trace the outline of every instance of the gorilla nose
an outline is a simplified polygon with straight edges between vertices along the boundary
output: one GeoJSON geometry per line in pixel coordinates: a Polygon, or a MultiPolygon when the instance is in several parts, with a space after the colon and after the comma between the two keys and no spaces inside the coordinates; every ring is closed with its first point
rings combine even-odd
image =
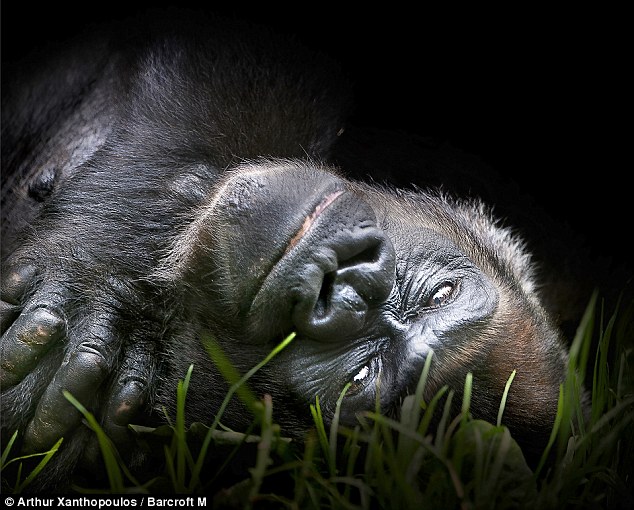
{"type": "Polygon", "coordinates": [[[294,330],[303,336],[320,341],[337,341],[356,335],[368,321],[368,316],[390,295],[395,277],[395,253],[390,241],[378,224],[374,210],[355,187],[327,168],[293,161],[276,164],[244,165],[233,172],[212,199],[202,220],[195,225],[195,235],[186,235],[197,243],[185,263],[198,269],[190,274],[192,284],[206,293],[205,313],[216,323],[222,323],[224,328],[235,333],[236,341],[264,344],[294,330]]]}
{"type": "MultiPolygon", "coordinates": [[[[395,257],[391,242],[377,225],[373,210],[359,197],[352,193],[343,193],[332,200],[302,237],[295,254],[288,253],[298,261],[288,268],[297,275],[287,274],[289,281],[300,278],[295,297],[296,301],[292,311],[292,321],[298,333],[316,340],[336,342],[357,334],[366,327],[369,311],[385,301],[393,288],[395,257]]],[[[332,197],[326,197],[325,202],[330,201],[332,197]]]]}
{"type": "Polygon", "coordinates": [[[366,325],[370,312],[386,301],[392,290],[395,277],[395,254],[392,244],[378,224],[372,207],[358,194],[347,189],[344,181],[322,189],[320,196],[287,243],[282,256],[268,274],[253,301],[250,312],[251,329],[265,330],[273,324],[279,329],[294,329],[303,336],[319,341],[338,342],[357,335],[366,325]]]}

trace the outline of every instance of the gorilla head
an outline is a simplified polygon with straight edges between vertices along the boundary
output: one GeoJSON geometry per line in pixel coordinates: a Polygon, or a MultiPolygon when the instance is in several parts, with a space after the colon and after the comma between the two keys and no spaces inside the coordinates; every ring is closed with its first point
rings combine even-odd
{"type": "MultiPolygon", "coordinates": [[[[80,415],[62,394],[66,389],[92,411],[121,451],[135,452],[126,425],[143,422],[157,424],[176,403],[176,382],[195,364],[188,395],[187,419],[211,423],[226,393],[226,384],[205,350],[205,339],[213,338],[243,374],[263,359],[280,339],[294,331],[297,338],[250,381],[256,395],[272,394],[276,415],[286,434],[301,435],[310,424],[309,404],[318,396],[328,421],[345,386],[350,385],[342,404],[342,422],[353,425],[357,414],[380,406],[384,413],[397,413],[402,399],[416,388],[425,359],[434,351],[426,398],[446,384],[459,392],[469,371],[474,375],[472,414],[494,421],[507,378],[518,371],[506,404],[505,421],[527,452],[538,452],[552,425],[567,356],[539,300],[531,260],[520,239],[497,223],[478,200],[456,200],[434,191],[402,191],[348,178],[355,166],[336,169],[337,141],[347,109],[348,89],[329,62],[255,27],[187,18],[178,31],[172,19],[145,32],[136,26],[113,32],[109,40],[74,47],[22,78],[23,68],[3,89],[3,253],[1,366],[3,435],[19,430],[24,451],[43,451],[63,435],[65,440],[40,487],[60,490],[95,438],[82,424],[80,415]]],[[[244,429],[252,420],[237,403],[222,417],[228,426],[244,429]]]]}
{"type": "MultiPolygon", "coordinates": [[[[473,412],[478,416],[495,422],[505,384],[514,369],[518,371],[504,417],[518,438],[537,455],[551,428],[566,359],[557,334],[536,299],[529,259],[520,242],[493,222],[481,205],[452,201],[440,195],[421,192],[406,193],[348,181],[329,168],[310,162],[291,160],[263,160],[244,164],[225,174],[196,214],[196,218],[179,236],[153,277],[169,281],[171,288],[180,288],[179,302],[185,303],[184,338],[195,325],[198,339],[210,335],[222,345],[243,373],[263,358],[274,343],[292,331],[298,332],[293,344],[256,377],[257,391],[270,393],[280,405],[276,410],[281,421],[299,430],[308,425],[308,405],[318,396],[327,416],[332,414],[344,385],[351,384],[342,403],[341,420],[352,425],[358,412],[376,409],[377,397],[383,412],[396,413],[404,396],[414,391],[427,355],[433,350],[434,360],[426,392],[429,399],[445,384],[459,391],[468,372],[474,374],[473,412]]],[[[203,396],[217,394],[218,377],[201,348],[195,363],[192,405],[199,420],[213,415],[220,402],[203,396]]],[[[191,360],[192,349],[186,349],[188,356],[172,355],[170,374],[182,376],[191,360]]],[[[172,353],[187,342],[177,331],[171,341],[172,353]]],[[[243,421],[237,409],[233,426],[243,421]]]]}

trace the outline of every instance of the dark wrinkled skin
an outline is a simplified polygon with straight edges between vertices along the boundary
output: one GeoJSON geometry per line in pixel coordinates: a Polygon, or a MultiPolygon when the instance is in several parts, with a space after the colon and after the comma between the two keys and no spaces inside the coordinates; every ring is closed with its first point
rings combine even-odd
{"type": "MultiPolygon", "coordinates": [[[[242,374],[263,359],[277,342],[294,330],[298,338],[252,380],[256,395],[272,394],[276,418],[288,434],[300,435],[310,424],[309,405],[318,394],[328,420],[344,385],[353,384],[342,405],[342,422],[354,423],[356,413],[375,408],[377,386],[383,411],[395,414],[403,397],[414,390],[427,355],[434,352],[427,397],[446,384],[459,390],[468,371],[474,374],[473,412],[494,421],[506,380],[514,369],[518,372],[506,405],[505,420],[528,454],[538,452],[552,424],[567,355],[535,292],[533,269],[521,243],[494,223],[480,204],[453,201],[432,192],[399,192],[350,180],[327,161],[343,125],[348,99],[347,86],[322,59],[252,28],[234,45],[240,27],[225,23],[211,27],[188,20],[182,33],[164,36],[138,28],[116,32],[109,42],[86,43],[26,78],[19,76],[3,88],[3,210],[1,382],[3,439],[18,429],[23,452],[44,451],[63,435],[65,443],[35,490],[62,490],[77,466],[94,468],[100,461],[93,436],[61,391],[66,389],[95,414],[130,466],[144,472],[144,458],[127,429],[127,424],[160,424],[165,407],[174,415],[177,382],[194,363],[187,410],[189,421],[211,422],[228,388],[202,345],[204,338],[214,337],[242,374]]],[[[223,423],[240,430],[251,418],[236,404],[223,417],[223,423]]]]}

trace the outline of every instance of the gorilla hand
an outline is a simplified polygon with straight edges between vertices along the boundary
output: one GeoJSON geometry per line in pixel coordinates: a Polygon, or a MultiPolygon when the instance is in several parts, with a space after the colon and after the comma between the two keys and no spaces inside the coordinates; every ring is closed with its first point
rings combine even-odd
{"type": "Polygon", "coordinates": [[[147,401],[148,382],[151,377],[152,347],[128,329],[125,337],[121,336],[121,310],[136,297],[131,287],[112,277],[101,278],[102,283],[96,285],[93,277],[93,290],[82,289],[80,282],[66,283],[71,280],[60,272],[39,269],[37,263],[15,257],[3,272],[1,312],[2,337],[0,341],[0,383],[2,391],[3,428],[11,434],[16,428],[24,431],[23,450],[33,452],[45,451],[61,437],[70,439],[81,422],[81,415],[62,394],[66,389],[89,409],[101,408],[98,414],[105,430],[118,445],[128,441],[127,426],[147,401]]]}
{"type": "Polygon", "coordinates": [[[56,309],[61,296],[52,289],[44,289],[25,304],[23,300],[28,288],[32,286],[36,276],[36,268],[31,263],[3,270],[0,299],[0,331],[2,335],[0,346],[0,386],[3,390],[20,382],[36,365],[38,361],[48,350],[53,345],[63,337],[65,323],[56,309]]]}

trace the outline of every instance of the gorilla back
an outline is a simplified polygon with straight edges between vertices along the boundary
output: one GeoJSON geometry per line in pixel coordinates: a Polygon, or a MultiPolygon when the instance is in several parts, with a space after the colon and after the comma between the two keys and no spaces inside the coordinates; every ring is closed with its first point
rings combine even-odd
{"type": "MultiPolygon", "coordinates": [[[[287,434],[300,435],[311,424],[309,405],[318,396],[328,421],[344,386],[351,384],[342,404],[341,422],[353,424],[358,413],[374,409],[378,399],[384,413],[396,413],[404,396],[414,391],[427,356],[434,353],[426,395],[428,399],[445,384],[459,391],[468,372],[474,376],[473,414],[494,421],[505,384],[513,369],[518,372],[506,404],[505,421],[528,455],[539,452],[552,426],[567,357],[556,330],[539,302],[530,257],[519,238],[499,226],[479,201],[455,200],[434,191],[405,192],[355,181],[329,162],[349,106],[348,86],[331,62],[263,29],[226,21],[170,18],[170,22],[116,29],[106,37],[65,49],[27,75],[22,66],[3,87],[3,241],[1,370],[3,435],[19,430],[23,451],[43,451],[63,435],[66,439],[38,490],[61,490],[76,466],[97,464],[96,439],[61,392],[66,389],[92,411],[132,467],[144,470],[144,456],[127,429],[127,424],[159,424],[165,408],[175,412],[177,380],[194,364],[188,399],[187,420],[212,422],[228,387],[207,354],[203,340],[213,336],[239,372],[246,372],[265,357],[280,339],[296,331],[296,340],[251,380],[256,395],[271,394],[277,419],[287,434]]],[[[239,404],[232,404],[222,418],[226,425],[243,430],[251,421],[239,404]]]]}

